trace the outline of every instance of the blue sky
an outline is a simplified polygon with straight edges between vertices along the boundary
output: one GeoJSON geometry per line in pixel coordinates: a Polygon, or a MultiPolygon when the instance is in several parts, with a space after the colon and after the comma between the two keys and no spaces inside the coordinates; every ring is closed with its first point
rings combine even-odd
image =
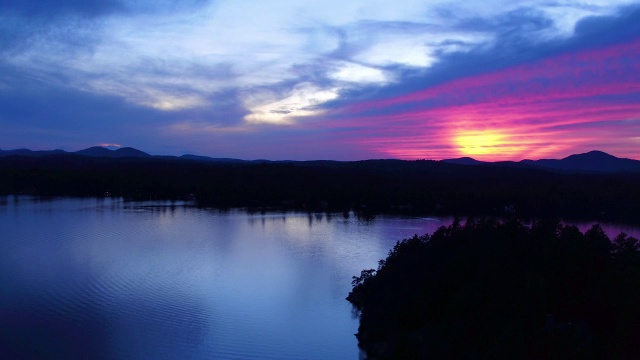
{"type": "Polygon", "coordinates": [[[517,160],[529,157],[559,157],[596,148],[619,156],[640,158],[640,91],[637,65],[640,61],[640,3],[633,1],[348,1],[278,1],[178,0],[150,1],[102,0],[0,1],[0,148],[77,149],[103,144],[132,146],[154,154],[179,155],[189,153],[219,157],[285,159],[445,158],[461,156],[517,160]],[[516,104],[506,109],[495,106],[505,103],[516,104]],[[566,91],[576,95],[567,99],[566,91]]]}

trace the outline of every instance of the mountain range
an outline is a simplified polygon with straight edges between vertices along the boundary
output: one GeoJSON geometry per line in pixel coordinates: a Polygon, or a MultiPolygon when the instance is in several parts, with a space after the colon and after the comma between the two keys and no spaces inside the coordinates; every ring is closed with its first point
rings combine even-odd
{"type": "MultiPolygon", "coordinates": [[[[614,173],[619,172],[640,172],[640,161],[626,158],[620,158],[601,151],[590,151],[590,152],[572,155],[561,159],[522,160],[518,162],[509,161],[495,162],[486,162],[467,157],[441,160],[440,162],[468,166],[493,166],[535,168],[564,172],[614,173]]],[[[266,160],[244,160],[229,158],[217,158],[188,154],[180,156],[169,156],[151,155],[143,151],[130,147],[125,147],[114,150],[99,146],[95,146],[75,152],[67,152],[63,150],[37,151],[26,149],[0,150],[0,157],[16,156],[29,157],[40,157],[70,155],[99,158],[115,158],[124,159],[128,158],[147,159],[175,159],[189,161],[205,162],[228,163],[270,162],[266,160]]],[[[284,163],[289,161],[278,161],[284,163]]]]}
{"type": "Polygon", "coordinates": [[[487,162],[479,161],[469,157],[441,160],[444,162],[465,165],[499,165],[515,167],[528,167],[567,172],[613,173],[620,172],[640,172],[640,161],[626,158],[620,158],[601,151],[594,150],[586,153],[576,154],[560,159],[549,159],[531,160],[527,159],[516,162],[487,162]]]}

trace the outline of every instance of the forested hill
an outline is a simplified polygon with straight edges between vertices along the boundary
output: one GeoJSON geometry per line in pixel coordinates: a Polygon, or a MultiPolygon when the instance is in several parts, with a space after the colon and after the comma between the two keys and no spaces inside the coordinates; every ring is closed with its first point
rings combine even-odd
{"type": "Polygon", "coordinates": [[[623,233],[610,239],[598,225],[583,233],[574,226],[563,225],[556,221],[539,221],[527,226],[514,219],[502,222],[491,219],[468,219],[464,225],[457,222],[430,235],[418,236],[399,242],[379,264],[378,269],[363,270],[352,282],[354,287],[348,298],[360,312],[359,344],[371,358],[382,359],[639,359],[640,355],[637,339],[640,327],[640,241],[623,233]]]}
{"type": "MultiPolygon", "coordinates": [[[[512,161],[494,162],[484,162],[468,157],[441,160],[441,162],[464,165],[483,165],[490,166],[535,168],[551,170],[562,172],[585,173],[604,173],[635,172],[640,173],[640,161],[626,158],[619,158],[601,151],[591,151],[586,153],[576,154],[560,159],[523,160],[516,162],[512,161]]],[[[178,157],[174,156],[152,155],[137,149],[129,147],[124,147],[113,150],[99,146],[94,146],[80,151],[68,152],[61,150],[54,150],[48,151],[44,150],[34,151],[28,149],[0,150],[0,158],[9,156],[46,157],[65,154],[70,155],[78,155],[90,157],[115,158],[143,158],[147,159],[154,158],[158,159],[187,160],[216,163],[255,163],[272,162],[267,160],[244,160],[229,158],[217,158],[188,154],[178,157]]],[[[318,161],[300,162],[299,160],[298,165],[311,164],[318,164],[318,161]]],[[[274,161],[284,163],[290,163],[294,161],[274,161]]]]}
{"type": "Polygon", "coordinates": [[[640,173],[570,173],[520,166],[489,164],[468,165],[434,161],[373,160],[349,162],[325,161],[285,162],[225,160],[221,161],[181,158],[145,156],[130,150],[136,157],[104,157],[65,153],[34,156],[15,154],[0,157],[0,194],[28,194],[48,196],[120,196],[130,199],[196,199],[200,205],[218,207],[260,207],[338,211],[351,209],[369,212],[401,212],[458,215],[490,215],[555,216],[640,223],[640,173]]]}

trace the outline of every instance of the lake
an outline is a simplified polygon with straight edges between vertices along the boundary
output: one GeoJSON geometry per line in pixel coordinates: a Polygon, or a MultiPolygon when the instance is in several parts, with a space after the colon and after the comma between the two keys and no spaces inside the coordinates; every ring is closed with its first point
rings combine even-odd
{"type": "MultiPolygon", "coordinates": [[[[451,224],[452,218],[408,218],[381,216],[371,220],[359,218],[352,214],[254,213],[238,210],[225,211],[201,209],[180,202],[126,202],[119,199],[52,199],[44,201],[28,197],[0,197],[0,353],[9,358],[218,359],[358,359],[359,353],[355,336],[359,323],[345,297],[350,290],[352,277],[365,268],[375,268],[397,241],[415,234],[433,233],[439,226],[451,224]]],[[[604,228],[611,236],[623,231],[638,237],[639,228],[608,225],[604,228]]]]}
{"type": "Polygon", "coordinates": [[[381,217],[368,221],[341,214],[276,213],[252,214],[239,210],[226,212],[199,209],[179,203],[161,202],[133,203],[115,199],[56,199],[44,201],[26,197],[7,197],[0,199],[0,291],[1,353],[41,358],[194,359],[357,359],[359,353],[354,335],[359,324],[345,298],[350,289],[351,277],[366,267],[375,267],[397,241],[417,233],[431,232],[448,220],[381,217]]]}

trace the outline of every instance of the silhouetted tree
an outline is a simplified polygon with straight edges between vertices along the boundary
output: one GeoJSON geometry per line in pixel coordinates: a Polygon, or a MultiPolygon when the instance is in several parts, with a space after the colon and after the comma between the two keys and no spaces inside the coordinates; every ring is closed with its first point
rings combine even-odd
{"type": "Polygon", "coordinates": [[[536,222],[529,227],[514,219],[499,221],[488,218],[477,218],[442,227],[431,235],[415,236],[397,243],[376,271],[368,270],[358,277],[348,298],[360,311],[359,343],[372,357],[393,359],[404,358],[561,358],[584,359],[607,358],[635,358],[640,355],[635,339],[640,329],[640,244],[637,239],[621,234],[611,242],[600,226],[595,225],[583,234],[575,226],[563,225],[556,220],[536,222]]]}

